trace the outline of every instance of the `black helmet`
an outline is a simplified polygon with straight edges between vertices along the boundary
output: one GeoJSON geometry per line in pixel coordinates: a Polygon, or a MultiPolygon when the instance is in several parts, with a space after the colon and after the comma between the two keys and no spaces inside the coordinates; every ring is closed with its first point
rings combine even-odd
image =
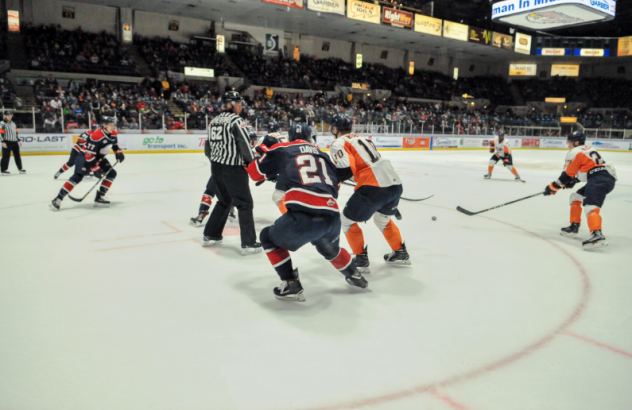
{"type": "Polygon", "coordinates": [[[251,142],[251,144],[255,143],[259,138],[256,132],[252,131],[249,134],[249,138],[251,142]]]}
{"type": "Polygon", "coordinates": [[[303,140],[309,142],[313,144],[312,134],[311,129],[306,123],[300,122],[293,123],[288,132],[288,139],[290,142],[298,140],[303,140]]]}
{"type": "Polygon", "coordinates": [[[13,111],[9,110],[7,110],[4,112],[4,116],[13,115],[13,111]]]}
{"type": "Polygon", "coordinates": [[[584,132],[580,131],[574,131],[568,135],[567,140],[569,142],[578,142],[580,146],[581,145],[585,145],[586,140],[586,136],[584,132]]]}
{"type": "Polygon", "coordinates": [[[330,128],[335,127],[339,131],[351,131],[353,127],[353,122],[352,118],[348,115],[344,114],[335,114],[329,122],[330,128]]]}
{"type": "Polygon", "coordinates": [[[224,102],[228,103],[228,102],[232,103],[237,102],[243,102],[243,99],[239,93],[235,91],[229,91],[224,94],[223,99],[224,102]]]}
{"type": "Polygon", "coordinates": [[[104,125],[110,123],[115,123],[115,121],[114,117],[104,115],[104,116],[101,117],[100,121],[99,121],[101,125],[104,125]]]}
{"type": "Polygon", "coordinates": [[[294,122],[305,123],[307,122],[307,116],[304,109],[303,108],[299,108],[294,111],[293,116],[293,120],[294,122]]]}

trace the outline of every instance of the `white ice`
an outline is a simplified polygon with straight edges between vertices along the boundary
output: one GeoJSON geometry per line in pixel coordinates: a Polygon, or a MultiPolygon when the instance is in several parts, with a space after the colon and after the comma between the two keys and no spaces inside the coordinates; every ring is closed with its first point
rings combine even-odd
{"type": "MultiPolygon", "coordinates": [[[[632,153],[602,153],[618,169],[619,181],[603,207],[603,231],[611,245],[591,253],[581,249],[581,241],[560,237],[559,228],[569,225],[568,189],[552,197],[538,197],[471,218],[454,210],[459,205],[475,211],[542,191],[560,173],[566,151],[515,150],[515,165],[526,183],[515,182],[508,170],[497,166],[492,180],[483,180],[490,154],[484,151],[383,152],[403,177],[405,197],[436,196],[422,203],[400,202],[403,220],[398,223],[412,258],[411,268],[387,267],[382,260],[389,247],[373,223],[362,224],[371,259],[370,293],[350,288],[339,273],[309,245],[292,255],[295,266],[299,268],[307,300],[304,304],[277,301],[271,291],[280,282],[264,254],[239,257],[238,224],[232,223],[226,227],[224,246],[218,249],[201,247],[202,231],[187,224],[195,214],[210,171],[203,154],[128,155],[110,192],[111,208],[92,208],[92,197],[79,205],[66,199],[57,214],[47,208],[71,172],[54,181],[53,175],[67,156],[24,157],[25,174],[0,177],[0,410],[174,410],[368,409],[555,410],[632,409],[632,153]]],[[[273,186],[252,186],[258,232],[280,216],[271,199],[273,186]]],[[[73,192],[77,197],[87,191],[95,179],[86,179],[73,192]]],[[[342,187],[340,202],[344,205],[353,188],[342,187]]],[[[580,230],[582,240],[589,236],[586,222],[580,230]]]]}

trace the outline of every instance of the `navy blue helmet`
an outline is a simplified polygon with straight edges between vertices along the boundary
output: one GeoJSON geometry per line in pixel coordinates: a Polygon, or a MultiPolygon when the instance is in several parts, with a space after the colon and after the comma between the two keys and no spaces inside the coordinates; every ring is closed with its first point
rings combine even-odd
{"type": "Polygon", "coordinates": [[[294,122],[291,126],[288,132],[288,139],[290,142],[298,140],[303,140],[313,144],[314,142],[312,136],[312,132],[310,127],[306,123],[302,122],[294,122]]]}
{"type": "Polygon", "coordinates": [[[330,126],[330,130],[334,127],[340,132],[351,131],[353,126],[353,119],[349,115],[343,114],[335,114],[329,122],[330,126]]]}
{"type": "Polygon", "coordinates": [[[102,116],[99,122],[100,122],[101,125],[104,125],[110,123],[115,123],[115,119],[113,117],[109,116],[102,116]]]}
{"type": "Polygon", "coordinates": [[[268,124],[268,130],[270,133],[279,132],[280,130],[280,125],[275,120],[271,120],[268,124]]]}
{"type": "Polygon", "coordinates": [[[572,142],[578,142],[580,146],[581,145],[585,145],[586,140],[586,136],[584,132],[580,131],[575,131],[568,135],[567,140],[567,141],[572,142]]]}

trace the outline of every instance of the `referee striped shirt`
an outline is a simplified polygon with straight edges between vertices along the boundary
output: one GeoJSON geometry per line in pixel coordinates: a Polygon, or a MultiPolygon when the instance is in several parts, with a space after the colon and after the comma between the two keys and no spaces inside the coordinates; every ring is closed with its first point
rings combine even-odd
{"type": "Polygon", "coordinates": [[[254,155],[252,151],[248,134],[246,130],[246,125],[244,120],[236,114],[229,112],[224,112],[213,119],[209,125],[209,135],[208,139],[210,148],[210,161],[226,165],[239,166],[243,166],[248,164],[253,161],[254,155]]]}
{"type": "Polygon", "coordinates": [[[0,121],[0,142],[6,142],[4,141],[14,142],[18,142],[18,131],[15,122],[11,121],[3,120],[5,121],[0,121]]]}

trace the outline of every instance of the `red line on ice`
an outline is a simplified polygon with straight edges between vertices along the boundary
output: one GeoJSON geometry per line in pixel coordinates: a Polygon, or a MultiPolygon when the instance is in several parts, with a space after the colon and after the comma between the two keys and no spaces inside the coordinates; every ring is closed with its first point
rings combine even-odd
{"type": "Polygon", "coordinates": [[[593,339],[588,338],[571,332],[565,329],[562,333],[575,338],[594,345],[604,348],[613,352],[627,357],[632,358],[632,353],[622,350],[606,344],[593,339]]]}

